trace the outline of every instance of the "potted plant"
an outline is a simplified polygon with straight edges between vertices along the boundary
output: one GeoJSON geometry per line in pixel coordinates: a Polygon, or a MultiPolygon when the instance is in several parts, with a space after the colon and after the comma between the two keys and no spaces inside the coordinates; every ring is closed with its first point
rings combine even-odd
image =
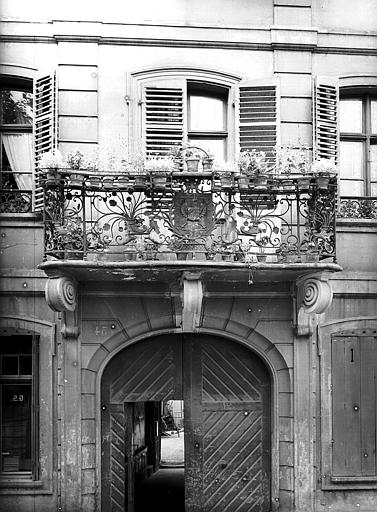
{"type": "Polygon", "coordinates": [[[157,260],[158,254],[159,244],[151,240],[147,240],[144,244],[143,252],[143,256],[145,260],[157,260]]]}
{"type": "Polygon", "coordinates": [[[234,186],[234,177],[238,171],[238,167],[236,163],[232,162],[227,162],[223,161],[216,161],[214,164],[214,170],[220,180],[221,186],[223,188],[230,188],[234,186]]]}
{"type": "Polygon", "coordinates": [[[312,167],[312,171],[316,178],[316,182],[319,189],[323,190],[327,190],[329,184],[330,178],[337,174],[337,169],[334,158],[325,159],[327,158],[321,158],[313,162],[312,167]]]}
{"type": "Polygon", "coordinates": [[[305,251],[301,253],[301,260],[309,263],[314,262],[318,262],[319,260],[319,250],[318,245],[316,242],[312,241],[306,244],[302,249],[305,251]]]}
{"type": "Polygon", "coordinates": [[[46,183],[51,184],[56,184],[60,183],[63,176],[62,169],[65,169],[66,165],[65,159],[62,154],[59,150],[52,150],[42,154],[39,160],[39,169],[46,171],[46,183]]]}
{"type": "Polygon", "coordinates": [[[269,242],[269,240],[267,236],[263,236],[257,241],[256,242],[257,244],[259,249],[259,253],[256,255],[258,262],[266,262],[267,259],[266,248],[269,242]]]}
{"type": "Polygon", "coordinates": [[[202,159],[202,163],[203,171],[211,171],[213,167],[214,160],[214,156],[212,152],[208,149],[207,149],[204,151],[205,155],[202,159]]]}
{"type": "Polygon", "coordinates": [[[200,153],[191,148],[187,148],[185,151],[185,159],[186,167],[188,172],[197,172],[198,170],[200,159],[200,153]]]}
{"type": "Polygon", "coordinates": [[[156,190],[160,190],[159,189],[163,190],[166,186],[167,182],[167,178],[173,171],[175,166],[173,158],[169,156],[162,156],[160,157],[154,156],[147,159],[145,163],[145,170],[151,175],[153,184],[156,190]]]}
{"type": "Polygon", "coordinates": [[[246,179],[241,180],[241,187],[243,185],[248,187],[251,182],[258,188],[266,188],[268,183],[268,178],[272,171],[272,167],[269,167],[265,152],[253,149],[249,151],[242,151],[239,156],[238,161],[238,165],[241,177],[246,178],[246,179]]]}

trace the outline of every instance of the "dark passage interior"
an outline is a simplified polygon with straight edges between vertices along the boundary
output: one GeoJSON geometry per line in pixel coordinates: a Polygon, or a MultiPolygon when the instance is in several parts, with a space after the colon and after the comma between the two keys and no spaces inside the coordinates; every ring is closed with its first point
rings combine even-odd
{"type": "Polygon", "coordinates": [[[135,488],[135,512],[146,512],[150,510],[164,510],[164,512],[184,512],[185,508],[184,499],[184,468],[169,468],[165,467],[160,469],[150,477],[142,481],[140,485],[135,488]]]}

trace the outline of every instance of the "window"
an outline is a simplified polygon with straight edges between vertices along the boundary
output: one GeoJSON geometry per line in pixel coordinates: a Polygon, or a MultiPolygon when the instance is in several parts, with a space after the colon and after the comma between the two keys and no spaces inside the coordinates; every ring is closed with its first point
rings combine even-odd
{"type": "Polygon", "coordinates": [[[341,97],[339,117],[340,121],[340,195],[345,196],[377,196],[377,94],[373,95],[368,91],[364,94],[355,94],[355,90],[349,92],[344,90],[341,97]]]}
{"type": "Polygon", "coordinates": [[[33,161],[32,142],[33,96],[30,86],[23,82],[8,85],[6,81],[1,84],[0,93],[0,133],[1,143],[0,166],[0,182],[1,198],[0,213],[23,213],[32,211],[32,188],[33,161]]]}
{"type": "Polygon", "coordinates": [[[248,82],[224,75],[202,71],[187,72],[187,77],[182,79],[182,72],[167,69],[165,78],[161,78],[161,69],[157,72],[142,73],[136,77],[141,95],[137,103],[140,108],[140,116],[135,113],[135,120],[141,119],[141,128],[137,120],[132,137],[134,151],[140,151],[140,133],[142,140],[142,148],[148,155],[159,155],[168,153],[172,146],[181,146],[185,143],[210,150],[216,159],[233,161],[239,150],[250,150],[265,151],[268,157],[273,158],[274,148],[279,143],[278,130],[279,122],[277,82],[274,78],[248,82]]]}
{"type": "Polygon", "coordinates": [[[350,481],[377,481],[376,434],[376,413],[377,349],[377,340],[376,331],[363,330],[343,333],[332,337],[332,455],[332,481],[340,483],[350,481]]]}
{"type": "Polygon", "coordinates": [[[191,146],[197,146],[211,151],[217,159],[226,159],[227,155],[227,140],[228,136],[227,127],[227,112],[228,90],[220,87],[205,87],[201,84],[195,83],[188,83],[188,141],[191,146]]]}
{"type": "Polygon", "coordinates": [[[36,359],[36,338],[30,335],[1,336],[0,353],[0,375],[1,409],[0,423],[1,435],[1,475],[5,477],[13,476],[15,477],[36,478],[36,408],[36,372],[37,368],[36,359]]]}

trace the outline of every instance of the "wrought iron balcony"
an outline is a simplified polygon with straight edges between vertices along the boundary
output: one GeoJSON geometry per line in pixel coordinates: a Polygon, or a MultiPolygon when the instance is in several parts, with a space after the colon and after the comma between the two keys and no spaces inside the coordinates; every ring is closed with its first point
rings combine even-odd
{"type": "Polygon", "coordinates": [[[363,219],[377,219],[377,198],[369,197],[341,197],[337,215],[338,218],[363,219]]]}
{"type": "Polygon", "coordinates": [[[261,264],[324,262],[332,263],[336,261],[335,242],[336,178],[311,175],[275,175],[248,177],[240,174],[225,174],[213,172],[173,172],[166,175],[149,173],[120,175],[97,175],[65,169],[44,175],[43,183],[44,191],[45,259],[83,259],[91,261],[163,261],[170,262],[178,260],[204,261],[261,264]]]}

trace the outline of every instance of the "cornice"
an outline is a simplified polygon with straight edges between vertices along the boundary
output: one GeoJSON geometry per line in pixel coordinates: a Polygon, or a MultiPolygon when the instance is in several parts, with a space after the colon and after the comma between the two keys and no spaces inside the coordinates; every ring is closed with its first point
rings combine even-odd
{"type": "Polygon", "coordinates": [[[257,51],[272,51],[276,50],[285,51],[307,51],[319,54],[338,54],[368,56],[377,56],[377,48],[367,47],[327,46],[312,43],[278,42],[265,43],[261,42],[231,41],[203,40],[196,40],[148,38],[109,37],[77,35],[37,36],[15,35],[8,35],[4,34],[0,36],[0,42],[9,43],[28,44],[32,43],[41,44],[57,44],[61,42],[78,43],[93,43],[101,45],[126,46],[166,47],[179,48],[197,48],[257,51]]]}

